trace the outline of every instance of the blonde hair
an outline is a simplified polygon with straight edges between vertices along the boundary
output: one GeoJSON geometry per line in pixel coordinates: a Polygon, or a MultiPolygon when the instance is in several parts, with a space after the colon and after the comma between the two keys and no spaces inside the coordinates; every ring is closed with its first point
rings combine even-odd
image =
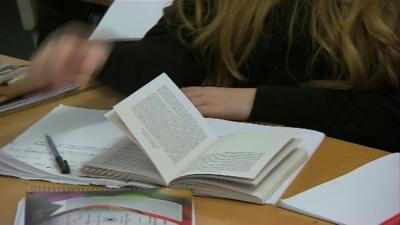
{"type": "MultiPolygon", "coordinates": [[[[388,85],[395,88],[399,88],[400,42],[400,0],[293,0],[290,8],[291,18],[288,30],[289,38],[288,53],[291,45],[294,29],[294,23],[298,18],[298,9],[306,4],[310,24],[305,24],[309,29],[314,47],[314,53],[309,66],[313,66],[317,59],[323,58],[331,64],[330,80],[316,80],[310,79],[305,85],[320,87],[351,89],[371,89],[388,85]]],[[[235,80],[246,81],[246,77],[239,71],[249,57],[263,35],[267,16],[273,7],[287,0],[175,0],[171,6],[165,9],[165,16],[168,22],[178,28],[177,33],[183,43],[194,49],[199,50],[209,70],[206,83],[219,86],[230,86],[235,80]]]]}

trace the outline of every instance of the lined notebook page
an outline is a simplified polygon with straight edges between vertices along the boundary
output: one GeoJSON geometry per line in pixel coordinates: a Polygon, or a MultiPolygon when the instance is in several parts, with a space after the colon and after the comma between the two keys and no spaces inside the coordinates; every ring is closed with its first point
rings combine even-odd
{"type": "Polygon", "coordinates": [[[5,104],[0,104],[0,115],[8,113],[31,106],[37,104],[54,97],[65,93],[70,92],[79,88],[79,84],[74,82],[63,86],[61,87],[49,89],[35,93],[19,99],[10,102],[5,104]]]}

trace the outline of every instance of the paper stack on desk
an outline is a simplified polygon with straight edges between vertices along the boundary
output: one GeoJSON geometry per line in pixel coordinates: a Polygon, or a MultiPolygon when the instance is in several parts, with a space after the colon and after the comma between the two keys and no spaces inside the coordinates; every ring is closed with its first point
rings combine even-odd
{"type": "Polygon", "coordinates": [[[79,169],[81,165],[107,150],[117,143],[127,141],[124,135],[103,117],[106,110],[97,110],[69,107],[61,105],[52,110],[49,114],[40,120],[0,151],[0,173],[4,175],[14,176],[26,179],[37,179],[60,183],[85,184],[94,184],[110,186],[137,185],[148,185],[133,183],[135,182],[128,183],[116,180],[98,179],[79,177],[79,169]],[[45,133],[50,134],[53,138],[63,157],[68,160],[71,168],[71,174],[61,174],[52,154],[49,149],[44,136],[45,133]]]}

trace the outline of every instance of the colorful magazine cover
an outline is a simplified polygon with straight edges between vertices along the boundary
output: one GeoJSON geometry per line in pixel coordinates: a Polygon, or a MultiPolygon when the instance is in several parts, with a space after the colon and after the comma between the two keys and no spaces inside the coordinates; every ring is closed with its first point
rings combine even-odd
{"type": "Polygon", "coordinates": [[[26,196],[25,225],[129,225],[133,224],[142,225],[192,225],[193,210],[192,203],[192,194],[190,190],[162,188],[160,189],[153,189],[114,191],[81,191],[51,192],[28,192],[26,196]]]}

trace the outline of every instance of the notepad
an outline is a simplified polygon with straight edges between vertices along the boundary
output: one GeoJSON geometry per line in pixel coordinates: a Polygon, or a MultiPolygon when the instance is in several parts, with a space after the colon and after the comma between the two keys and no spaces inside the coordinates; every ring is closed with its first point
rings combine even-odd
{"type": "Polygon", "coordinates": [[[73,91],[78,89],[79,88],[79,84],[74,82],[60,87],[52,88],[33,93],[29,95],[12,101],[4,104],[0,104],[0,115],[2,115],[13,112],[17,110],[23,109],[30,106],[43,102],[47,100],[73,91]]]}

